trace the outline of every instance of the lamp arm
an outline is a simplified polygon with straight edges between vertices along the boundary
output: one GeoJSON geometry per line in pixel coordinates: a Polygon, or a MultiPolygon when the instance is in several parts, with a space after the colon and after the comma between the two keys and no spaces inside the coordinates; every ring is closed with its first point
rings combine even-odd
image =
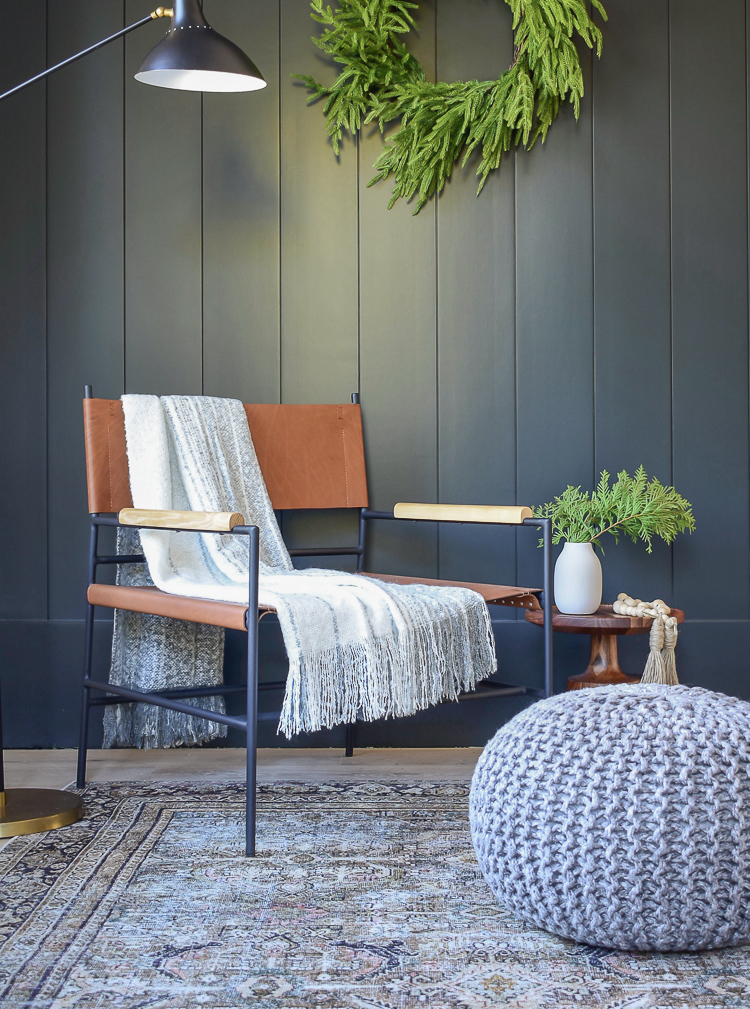
{"type": "Polygon", "coordinates": [[[50,75],[56,71],[142,26],[156,19],[163,17],[173,17],[173,10],[166,8],[158,7],[151,14],[93,45],[53,66],[22,83],[1,94],[0,101],[38,81],[50,75]]]}

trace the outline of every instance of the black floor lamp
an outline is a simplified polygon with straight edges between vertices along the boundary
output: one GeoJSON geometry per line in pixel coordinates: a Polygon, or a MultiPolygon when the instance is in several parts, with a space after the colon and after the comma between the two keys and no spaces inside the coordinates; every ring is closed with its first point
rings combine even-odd
{"type": "MultiPolygon", "coordinates": [[[[5,92],[0,96],[2,100],[153,20],[168,17],[172,23],[164,36],[145,58],[134,78],[144,83],[180,90],[219,92],[234,92],[258,90],[267,86],[263,76],[245,53],[229,40],[212,29],[204,17],[199,0],[175,0],[174,9],[157,7],[151,14],[5,92]]],[[[0,708],[0,838],[33,833],[65,826],[78,820],[82,814],[82,800],[76,793],[47,789],[5,789],[2,753],[2,717],[0,708]]]]}

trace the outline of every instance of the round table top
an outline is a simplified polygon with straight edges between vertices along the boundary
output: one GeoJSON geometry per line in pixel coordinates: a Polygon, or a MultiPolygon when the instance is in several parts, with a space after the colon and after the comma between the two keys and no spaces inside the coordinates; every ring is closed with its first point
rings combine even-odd
{"type": "MultiPolygon", "coordinates": [[[[615,614],[612,605],[602,605],[594,613],[585,615],[559,613],[557,607],[553,607],[553,631],[573,633],[599,633],[619,635],[631,635],[644,633],[651,628],[652,617],[634,617],[615,614]]],[[[544,613],[542,609],[525,610],[525,619],[536,625],[542,626],[544,622],[544,613]]],[[[672,608],[670,612],[681,624],[684,620],[684,611],[672,608]]]]}

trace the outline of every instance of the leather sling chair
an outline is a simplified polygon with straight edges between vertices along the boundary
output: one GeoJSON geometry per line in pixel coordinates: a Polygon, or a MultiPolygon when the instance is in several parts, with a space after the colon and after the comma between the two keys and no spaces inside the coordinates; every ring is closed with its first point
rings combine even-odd
{"type": "MultiPolygon", "coordinates": [[[[137,702],[154,704],[235,727],[246,733],[246,855],[255,854],[256,772],[258,669],[258,621],[271,610],[258,607],[259,530],[237,514],[135,510],[131,499],[122,404],[119,400],[94,399],[88,385],[83,403],[89,513],[91,521],[82,711],[77,780],[80,789],[85,782],[90,707],[137,702]],[[96,607],[115,608],[247,631],[247,686],[192,687],[147,693],[96,679],[91,676],[94,611],[96,607]],[[135,587],[96,583],[99,566],[144,562],[143,555],[100,555],[98,541],[101,526],[146,528],[228,533],[248,538],[249,564],[248,606],[173,595],[151,587],[135,587]],[[184,699],[247,692],[245,718],[208,711],[184,699]]],[[[532,518],[529,508],[422,504],[397,504],[392,513],[369,510],[359,395],[354,393],[351,405],[245,405],[248,421],[260,465],[274,510],[354,508],[359,509],[359,542],[354,546],[289,550],[292,556],[356,556],[358,572],[364,574],[366,524],[372,520],[396,520],[464,522],[541,528],[544,536],[544,591],[507,586],[377,574],[373,577],[400,583],[465,586],[479,592],[489,604],[536,609],[543,605],[545,616],[545,674],[543,691],[486,681],[461,699],[527,694],[548,696],[552,691],[551,530],[549,520],[532,518]]],[[[346,753],[352,755],[353,726],[347,726],[346,753]]],[[[280,689],[284,682],[260,684],[260,689],[280,689]]],[[[278,718],[277,712],[261,714],[260,719],[278,718]]]]}

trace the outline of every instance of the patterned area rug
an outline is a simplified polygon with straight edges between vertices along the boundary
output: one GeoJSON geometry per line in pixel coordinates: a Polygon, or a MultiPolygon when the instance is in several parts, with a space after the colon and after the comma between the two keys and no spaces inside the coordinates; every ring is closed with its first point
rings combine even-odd
{"type": "Polygon", "coordinates": [[[532,928],[499,909],[478,871],[467,827],[467,786],[440,784],[279,784],[260,788],[259,857],[243,859],[243,789],[236,785],[122,783],[90,786],[85,792],[87,819],[61,831],[13,841],[0,855],[0,1005],[5,1009],[204,1009],[491,1009],[708,1009],[750,1006],[750,947],[697,955],[626,954],[575,945],[532,928]]]}

